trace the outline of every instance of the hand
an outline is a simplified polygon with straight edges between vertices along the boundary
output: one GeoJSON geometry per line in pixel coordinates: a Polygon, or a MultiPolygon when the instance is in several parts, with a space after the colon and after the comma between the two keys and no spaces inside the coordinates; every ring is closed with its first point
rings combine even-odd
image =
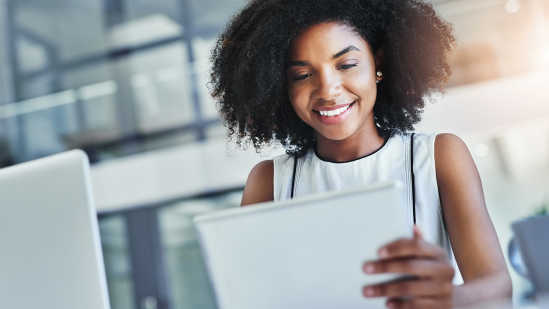
{"type": "Polygon", "coordinates": [[[452,281],[454,274],[454,270],[449,261],[445,252],[442,248],[425,242],[418,228],[414,226],[414,238],[404,238],[390,243],[379,249],[379,260],[364,263],[363,271],[368,274],[393,273],[408,274],[414,276],[414,279],[367,286],[363,288],[364,297],[388,297],[387,308],[420,308],[424,309],[431,308],[452,308],[452,295],[454,287],[452,281]]]}

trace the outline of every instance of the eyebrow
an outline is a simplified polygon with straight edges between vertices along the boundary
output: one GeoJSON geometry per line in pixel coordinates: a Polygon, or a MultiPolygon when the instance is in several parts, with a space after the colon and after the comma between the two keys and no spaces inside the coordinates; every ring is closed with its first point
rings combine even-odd
{"type": "MultiPolygon", "coordinates": [[[[332,59],[336,59],[349,52],[353,50],[360,51],[360,49],[353,45],[349,45],[349,46],[338,52],[332,56],[332,59]]],[[[289,67],[296,66],[306,66],[310,65],[310,63],[306,61],[303,61],[296,60],[292,61],[289,61],[288,64],[289,67]]]]}
{"type": "Polygon", "coordinates": [[[361,50],[353,45],[350,45],[339,52],[333,55],[332,58],[335,59],[342,56],[343,55],[353,50],[359,51],[361,50]]]}

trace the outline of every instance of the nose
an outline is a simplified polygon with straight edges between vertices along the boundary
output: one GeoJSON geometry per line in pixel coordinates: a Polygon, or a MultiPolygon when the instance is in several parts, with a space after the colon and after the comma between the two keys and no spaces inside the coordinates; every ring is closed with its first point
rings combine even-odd
{"type": "Polygon", "coordinates": [[[318,76],[316,96],[318,99],[326,101],[335,101],[338,96],[342,94],[342,82],[340,77],[337,73],[330,69],[326,69],[328,70],[323,70],[318,76]]]}

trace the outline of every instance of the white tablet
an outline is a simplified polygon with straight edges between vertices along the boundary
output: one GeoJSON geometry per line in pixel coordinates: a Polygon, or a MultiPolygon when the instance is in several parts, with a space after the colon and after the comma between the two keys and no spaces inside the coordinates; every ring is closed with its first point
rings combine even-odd
{"type": "Polygon", "coordinates": [[[396,279],[398,275],[366,275],[361,271],[364,261],[376,259],[378,247],[401,237],[413,237],[409,211],[401,202],[405,193],[401,184],[392,182],[349,191],[323,194],[276,203],[265,203],[243,208],[225,210],[197,217],[195,221],[200,243],[219,308],[223,309],[338,308],[384,308],[384,299],[367,299],[362,296],[362,287],[367,284],[396,279]]]}

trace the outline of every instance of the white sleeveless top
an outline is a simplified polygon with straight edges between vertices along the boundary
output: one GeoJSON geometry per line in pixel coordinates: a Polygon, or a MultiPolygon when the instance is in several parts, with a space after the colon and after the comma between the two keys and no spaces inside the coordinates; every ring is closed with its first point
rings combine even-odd
{"type": "MultiPolygon", "coordinates": [[[[397,180],[404,184],[406,188],[402,201],[408,210],[410,226],[413,226],[413,216],[411,160],[411,134],[396,134],[385,142],[383,146],[375,152],[369,155],[349,162],[339,163],[325,161],[319,158],[313,149],[309,150],[304,156],[299,158],[297,162],[294,185],[294,197],[335,190],[347,189],[357,186],[362,186],[390,180],[397,180]]],[[[434,153],[434,145],[436,134],[416,134],[414,135],[413,156],[413,167],[415,187],[416,223],[422,232],[426,241],[437,245],[446,250],[456,273],[454,280],[454,284],[462,284],[463,280],[457,266],[444,223],[440,201],[436,177],[434,153]]],[[[282,155],[273,159],[274,165],[274,201],[290,199],[292,195],[292,182],[294,166],[294,157],[287,155],[282,155]]]]}

